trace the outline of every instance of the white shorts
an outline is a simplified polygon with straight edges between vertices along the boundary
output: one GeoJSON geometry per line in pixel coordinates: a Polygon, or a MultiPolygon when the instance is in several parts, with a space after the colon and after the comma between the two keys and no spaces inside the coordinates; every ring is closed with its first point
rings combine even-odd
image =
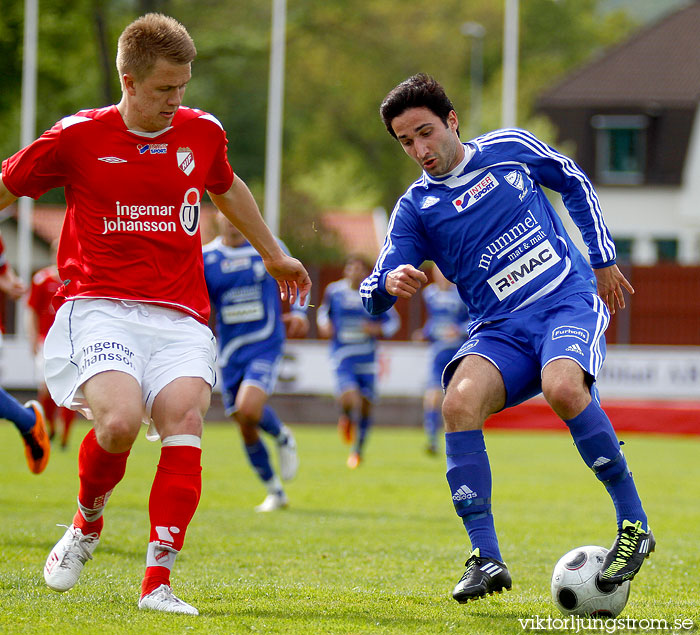
{"type": "Polygon", "coordinates": [[[91,418],[91,414],[81,390],[82,385],[93,376],[104,371],[122,371],[134,377],[141,387],[146,420],[150,420],[150,413],[155,398],[164,387],[179,377],[200,377],[212,387],[215,382],[216,345],[211,329],[181,311],[152,304],[98,299],[80,299],[63,303],[44,342],[45,374],[47,387],[56,404],[82,412],[86,417],[91,418]]]}

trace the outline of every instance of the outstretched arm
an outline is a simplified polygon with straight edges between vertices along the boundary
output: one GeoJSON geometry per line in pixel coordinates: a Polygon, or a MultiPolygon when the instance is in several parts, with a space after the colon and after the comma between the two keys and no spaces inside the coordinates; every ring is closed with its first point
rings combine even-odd
{"type": "Polygon", "coordinates": [[[219,210],[240,230],[261,256],[267,270],[277,281],[280,288],[282,300],[288,300],[293,304],[298,296],[303,307],[311,287],[310,277],[301,262],[285,253],[265,223],[254,199],[246,184],[237,175],[229,190],[222,194],[208,193],[219,210]]]}
{"type": "Polygon", "coordinates": [[[623,289],[627,290],[630,294],[634,294],[634,290],[632,286],[615,264],[610,266],[594,269],[597,282],[597,288],[598,294],[603,300],[607,306],[611,314],[615,314],[616,303],[620,309],[625,309],[625,303],[623,289]]]}

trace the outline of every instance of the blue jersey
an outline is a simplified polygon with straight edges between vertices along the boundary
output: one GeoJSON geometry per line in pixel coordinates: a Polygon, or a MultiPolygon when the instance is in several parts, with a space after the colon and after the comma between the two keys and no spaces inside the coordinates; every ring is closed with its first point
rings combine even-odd
{"type": "MultiPolygon", "coordinates": [[[[260,355],[275,350],[281,352],[285,339],[285,329],[281,318],[282,314],[279,286],[275,280],[267,271],[259,254],[248,242],[236,247],[225,246],[220,237],[204,246],[203,250],[205,279],[215,314],[220,367],[225,381],[232,370],[246,364],[260,355]]],[[[302,311],[298,306],[291,309],[302,311]]],[[[286,253],[286,247],[279,241],[286,253]]]]}
{"type": "Polygon", "coordinates": [[[451,284],[448,289],[442,290],[437,284],[433,283],[424,288],[422,292],[422,297],[427,314],[427,319],[423,328],[423,334],[432,344],[434,350],[452,348],[459,348],[467,335],[467,324],[469,317],[468,312],[455,286],[451,284]]]}
{"type": "Polygon", "coordinates": [[[385,291],[386,274],[403,263],[418,267],[424,260],[433,260],[448,280],[455,283],[472,319],[469,329],[471,335],[485,322],[522,315],[522,311],[534,303],[555,305],[560,298],[579,293],[595,293],[596,282],[590,265],[573,243],[543,190],[543,186],[560,193],[567,210],[582,234],[593,268],[615,264],[615,247],[604,222],[596,194],[588,178],[574,162],[523,130],[505,129],[483,135],[465,144],[465,159],[447,175],[433,178],[425,172],[399,200],[392,214],[386,239],[372,274],[362,283],[360,292],[365,306],[372,315],[384,311],[397,300],[385,291]]]}
{"type": "Polygon", "coordinates": [[[365,332],[364,325],[370,321],[380,323],[383,337],[390,337],[396,333],[400,325],[400,319],[397,312],[393,309],[381,315],[374,316],[367,314],[357,289],[352,289],[347,279],[341,279],[328,285],[325,290],[322,303],[317,312],[318,324],[331,323],[333,327],[333,333],[330,344],[332,360],[336,366],[342,359],[350,357],[361,359],[370,364],[374,362],[376,347],[376,337],[365,332]]]}

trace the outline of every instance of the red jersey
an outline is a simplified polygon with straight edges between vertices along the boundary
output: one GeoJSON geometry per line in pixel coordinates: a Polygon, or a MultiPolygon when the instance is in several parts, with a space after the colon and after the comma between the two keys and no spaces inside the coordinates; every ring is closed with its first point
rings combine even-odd
{"type": "Polygon", "coordinates": [[[29,307],[33,310],[37,317],[37,321],[38,335],[40,340],[44,340],[55,319],[56,309],[53,302],[54,296],[62,285],[57,269],[53,266],[48,266],[36,272],[32,278],[30,294],[28,300],[29,307]]]}
{"type": "Polygon", "coordinates": [[[2,163],[2,178],[5,185],[15,196],[27,195],[36,198],[53,187],[65,187],[67,207],[58,250],[58,270],[63,282],[57,294],[59,300],[89,297],[150,302],[185,311],[206,324],[210,311],[203,271],[201,240],[199,232],[200,202],[205,189],[220,195],[230,189],[234,176],[227,159],[227,138],[222,126],[215,117],[200,110],[180,107],[170,127],[156,133],[139,133],[128,130],[116,106],[83,111],[63,119],[30,145],[2,163]]]}

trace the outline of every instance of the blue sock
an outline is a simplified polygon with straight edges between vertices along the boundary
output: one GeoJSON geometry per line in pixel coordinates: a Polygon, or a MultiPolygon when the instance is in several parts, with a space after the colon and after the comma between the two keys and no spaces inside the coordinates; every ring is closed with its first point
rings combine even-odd
{"type": "Polygon", "coordinates": [[[618,527],[621,527],[623,520],[634,522],[641,519],[643,530],[648,531],[647,518],[625,458],[620,449],[620,444],[610,421],[594,396],[591,402],[579,415],[565,422],[569,428],[575,444],[586,465],[594,471],[598,479],[603,483],[612,499],[616,512],[618,527]]]}
{"type": "Polygon", "coordinates": [[[259,423],[259,427],[268,434],[276,438],[280,436],[283,424],[276,413],[271,407],[266,405],[263,410],[263,413],[259,423]]]}
{"type": "Polygon", "coordinates": [[[424,429],[430,441],[435,442],[437,434],[441,421],[440,422],[441,413],[439,409],[432,408],[424,411],[424,429]]]}
{"type": "Polygon", "coordinates": [[[502,560],[491,510],[491,471],[482,430],[471,430],[445,433],[445,444],[447,459],[447,480],[451,489],[452,497],[456,512],[462,519],[469,536],[473,549],[479,548],[481,556],[502,560]]]}
{"type": "Polygon", "coordinates": [[[274,475],[270,462],[268,452],[264,443],[260,439],[257,443],[250,445],[244,444],[244,448],[248,457],[250,464],[263,482],[269,481],[274,475]]]}
{"type": "Polygon", "coordinates": [[[0,418],[12,421],[22,435],[28,432],[33,428],[36,421],[36,416],[34,410],[30,407],[25,407],[9,394],[4,389],[0,388],[0,418]]]}
{"type": "Polygon", "coordinates": [[[355,445],[355,450],[357,453],[361,453],[364,444],[370,427],[371,427],[371,417],[367,416],[360,416],[357,428],[357,437],[355,445]]]}

